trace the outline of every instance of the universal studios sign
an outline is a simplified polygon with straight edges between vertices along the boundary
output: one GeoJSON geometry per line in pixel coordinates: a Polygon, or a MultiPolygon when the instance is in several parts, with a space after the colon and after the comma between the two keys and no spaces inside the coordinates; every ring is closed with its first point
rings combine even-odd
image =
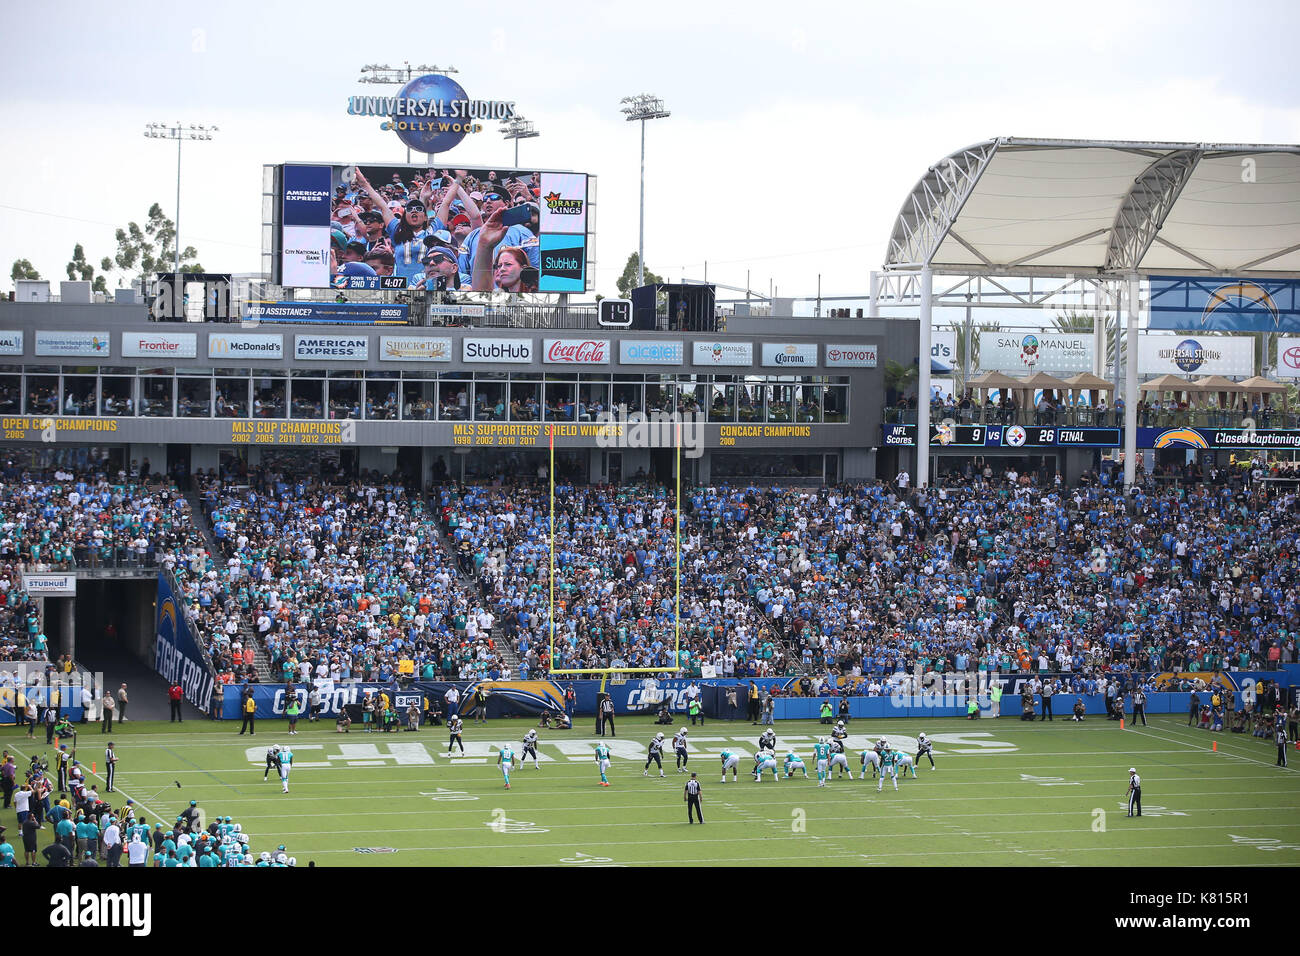
{"type": "MultiPolygon", "coordinates": [[[[472,99],[452,77],[436,73],[413,78],[403,86],[396,96],[377,96],[361,95],[349,97],[347,111],[349,115],[384,117],[381,129],[394,131],[406,146],[429,155],[444,152],[459,144],[466,134],[482,132],[485,122],[507,122],[517,115],[515,103],[511,101],[472,99]]],[[[378,70],[389,72],[386,67],[378,70]]]]}

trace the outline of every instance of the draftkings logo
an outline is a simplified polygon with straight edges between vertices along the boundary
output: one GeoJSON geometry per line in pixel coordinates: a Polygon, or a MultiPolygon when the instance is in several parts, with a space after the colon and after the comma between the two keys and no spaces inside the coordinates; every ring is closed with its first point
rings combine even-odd
{"type": "Polygon", "coordinates": [[[553,191],[544,197],[549,213],[556,215],[582,215],[584,200],[580,199],[564,199],[559,192],[553,191]]]}

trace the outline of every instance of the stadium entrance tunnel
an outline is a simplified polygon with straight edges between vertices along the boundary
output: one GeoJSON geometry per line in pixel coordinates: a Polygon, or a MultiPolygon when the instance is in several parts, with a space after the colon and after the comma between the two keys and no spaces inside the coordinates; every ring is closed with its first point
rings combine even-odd
{"type": "Polygon", "coordinates": [[[45,599],[44,625],[49,642],[49,656],[53,660],[67,653],[87,666],[116,658],[129,658],[152,665],[155,630],[156,573],[136,577],[92,578],[78,577],[76,597],[45,599]]]}

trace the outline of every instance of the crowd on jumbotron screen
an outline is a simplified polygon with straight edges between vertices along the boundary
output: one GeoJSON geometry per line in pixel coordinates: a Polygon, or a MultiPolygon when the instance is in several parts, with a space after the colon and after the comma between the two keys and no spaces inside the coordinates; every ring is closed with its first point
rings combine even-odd
{"type": "Polygon", "coordinates": [[[0,487],[0,659],[45,659],[47,642],[19,567],[61,569],[115,562],[162,566],[172,573],[192,630],[223,680],[538,678],[554,668],[669,667],[679,638],[681,676],[786,676],[851,677],[855,693],[887,693],[899,672],[1048,671],[1068,674],[1062,689],[1084,693],[1100,676],[1147,679],[1153,673],[1273,668],[1296,659],[1299,528],[1294,490],[1232,473],[1215,483],[1142,483],[1129,494],[1087,479],[1077,486],[1035,485],[1029,476],[957,478],[920,492],[903,481],[812,487],[721,485],[682,491],[680,599],[677,584],[677,516],[671,490],[650,480],[611,487],[560,484],[555,490],[554,660],[547,631],[552,596],[549,489],[534,478],[408,488],[401,481],[368,474],[350,481],[265,471],[193,477],[205,513],[198,517],[174,482],[157,475],[57,470],[41,474],[11,472],[0,487]],[[206,545],[199,521],[208,522],[217,550],[206,545]]]}
{"type": "Polygon", "coordinates": [[[441,291],[481,291],[534,292],[538,291],[541,175],[429,168],[424,171],[354,166],[343,169],[348,181],[337,186],[332,202],[331,231],[331,276],[351,278],[396,277],[403,279],[407,288],[441,291]]]}

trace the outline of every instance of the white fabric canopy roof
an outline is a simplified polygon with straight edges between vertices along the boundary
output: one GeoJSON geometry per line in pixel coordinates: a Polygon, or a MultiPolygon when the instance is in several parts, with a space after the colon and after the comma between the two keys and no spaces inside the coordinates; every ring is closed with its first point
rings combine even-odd
{"type": "Polygon", "coordinates": [[[915,268],[929,264],[934,271],[968,274],[1174,274],[1300,277],[1300,146],[1070,141],[999,138],[960,150],[931,167],[907,199],[895,223],[885,268],[915,268]]]}

